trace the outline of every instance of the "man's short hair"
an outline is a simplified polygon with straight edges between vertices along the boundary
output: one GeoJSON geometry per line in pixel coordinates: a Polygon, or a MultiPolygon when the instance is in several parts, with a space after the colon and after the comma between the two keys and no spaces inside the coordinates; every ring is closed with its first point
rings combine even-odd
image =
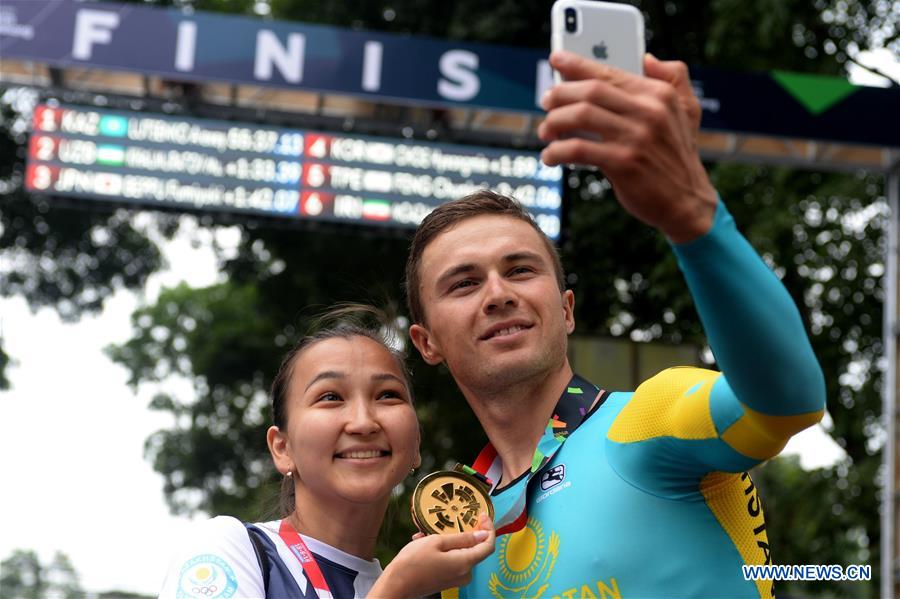
{"type": "Polygon", "coordinates": [[[559,254],[554,244],[543,232],[531,216],[517,200],[486,189],[470,194],[439,206],[424,219],[417,229],[411,244],[405,271],[405,283],[408,306],[412,323],[425,323],[425,315],[421,300],[420,288],[421,284],[420,269],[423,253],[430,242],[441,233],[464,220],[483,215],[507,216],[518,219],[529,224],[538,234],[548,252],[552,262],[558,286],[561,292],[565,290],[565,277],[559,254]]]}

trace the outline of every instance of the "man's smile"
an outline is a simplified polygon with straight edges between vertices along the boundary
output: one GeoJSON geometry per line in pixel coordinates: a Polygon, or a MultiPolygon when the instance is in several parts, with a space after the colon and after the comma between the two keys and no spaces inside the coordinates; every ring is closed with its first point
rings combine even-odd
{"type": "Polygon", "coordinates": [[[485,333],[478,338],[483,341],[498,338],[509,337],[533,327],[533,323],[525,321],[505,321],[494,325],[487,329],[485,333]]]}

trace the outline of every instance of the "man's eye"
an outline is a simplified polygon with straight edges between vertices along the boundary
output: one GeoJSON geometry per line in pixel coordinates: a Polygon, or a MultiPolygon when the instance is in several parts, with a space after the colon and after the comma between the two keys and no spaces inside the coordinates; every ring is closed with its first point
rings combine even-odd
{"type": "Polygon", "coordinates": [[[469,287],[475,285],[474,281],[470,279],[466,279],[455,282],[451,287],[450,290],[453,291],[458,289],[463,288],[469,287]]]}
{"type": "Polygon", "coordinates": [[[511,275],[525,274],[533,272],[532,268],[525,266],[518,266],[513,268],[510,272],[511,275]]]}

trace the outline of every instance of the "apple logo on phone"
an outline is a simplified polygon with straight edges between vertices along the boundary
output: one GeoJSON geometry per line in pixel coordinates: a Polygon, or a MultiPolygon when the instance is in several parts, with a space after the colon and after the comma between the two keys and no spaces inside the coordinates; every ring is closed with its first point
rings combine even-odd
{"type": "Polygon", "coordinates": [[[602,42],[592,47],[593,55],[598,59],[603,60],[607,60],[608,56],[607,47],[605,43],[602,42]]]}

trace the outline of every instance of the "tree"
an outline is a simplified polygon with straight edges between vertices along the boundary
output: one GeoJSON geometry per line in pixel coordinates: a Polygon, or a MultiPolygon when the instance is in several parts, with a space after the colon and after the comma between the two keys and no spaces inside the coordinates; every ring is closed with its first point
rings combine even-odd
{"type": "MultiPolygon", "coordinates": [[[[175,414],[177,425],[148,439],[148,455],[166,479],[166,495],[175,511],[201,510],[256,518],[273,479],[260,433],[267,419],[263,395],[281,353],[308,321],[302,306],[385,297],[399,303],[400,270],[405,254],[405,239],[350,230],[296,231],[244,225],[238,257],[222,261],[228,281],[206,289],[175,288],[134,314],[135,338],[109,353],[130,370],[133,384],[156,381],[172,371],[192,378],[195,397],[157,396],[152,407],[175,414]]],[[[834,467],[802,475],[793,461],[776,460],[755,473],[769,505],[770,535],[778,563],[878,563],[877,490],[880,370],[880,311],[885,212],[879,176],[805,172],[770,167],[718,165],[711,168],[714,181],[742,229],[777,272],[803,311],[827,377],[833,437],[847,450],[848,460],[834,467]]],[[[706,3],[655,0],[639,3],[648,18],[648,49],[661,57],[730,69],[783,69],[840,75],[863,49],[882,47],[900,49],[889,1],[745,2],[722,0],[706,3]]],[[[25,294],[33,305],[53,305],[70,316],[99,306],[113,288],[139,285],[159,265],[158,251],[124,210],[90,213],[42,204],[20,192],[22,132],[16,120],[15,96],[4,95],[4,134],[0,141],[0,165],[19,165],[0,174],[8,183],[0,200],[0,251],[21,261],[9,276],[0,270],[0,293],[25,294]],[[131,279],[121,275],[136,255],[138,266],[131,279]],[[41,257],[62,266],[41,270],[41,257]]],[[[568,197],[572,228],[563,247],[565,264],[578,297],[578,331],[651,340],[704,342],[698,320],[664,239],[623,214],[596,173],[576,173],[568,197]]],[[[471,0],[440,4],[404,0],[382,5],[354,0],[339,2],[182,0],[200,10],[265,11],[278,18],[460,39],[546,47],[549,2],[525,3],[502,0],[488,4],[471,0]]],[[[447,408],[461,401],[446,373],[413,359],[419,411],[426,439],[423,471],[471,456],[483,440],[469,411],[447,408]]],[[[782,585],[789,592],[875,595],[878,583],[848,587],[835,584],[782,585]]],[[[404,520],[385,536],[382,558],[405,542],[411,526],[404,520]]],[[[160,216],[160,230],[170,233],[175,225],[160,216]]],[[[404,513],[406,497],[397,500],[404,513]]]]}
{"type": "MultiPolygon", "coordinates": [[[[56,552],[49,564],[42,564],[36,553],[31,550],[18,549],[0,563],[0,595],[5,599],[84,599],[88,596],[79,584],[79,576],[67,555],[62,552],[56,552]]],[[[111,590],[95,595],[102,599],[151,599],[147,596],[126,591],[111,590]]]]}
{"type": "Polygon", "coordinates": [[[55,596],[61,599],[82,599],[85,595],[78,582],[78,575],[67,555],[61,552],[56,552],[49,566],[45,569],[49,592],[47,596],[55,596]]]}
{"type": "Polygon", "coordinates": [[[17,550],[0,564],[0,588],[11,597],[19,597],[23,599],[28,599],[40,597],[44,586],[42,567],[36,554],[32,551],[17,550]]]}
{"type": "Polygon", "coordinates": [[[97,594],[97,599],[155,599],[151,596],[145,595],[128,591],[111,590],[113,591],[105,591],[97,594]]]}
{"type": "MultiPolygon", "coordinates": [[[[44,306],[53,306],[63,320],[76,321],[82,314],[101,311],[105,299],[118,289],[142,289],[149,275],[163,265],[158,247],[147,235],[151,233],[158,237],[172,236],[178,220],[171,216],[158,216],[142,227],[134,221],[134,212],[97,204],[85,205],[30,196],[23,189],[23,160],[27,146],[25,130],[37,97],[33,90],[13,88],[0,91],[0,263],[0,296],[23,296],[34,310],[44,306]]],[[[0,389],[10,386],[5,371],[12,358],[3,351],[0,335],[0,389]]]]}
{"type": "Polygon", "coordinates": [[[28,550],[15,550],[10,557],[0,562],[0,588],[5,599],[41,599],[45,598],[64,599],[83,599],[85,595],[78,582],[78,576],[68,557],[63,552],[57,552],[47,566],[41,564],[35,552],[28,550]]]}
{"type": "MultiPolygon", "coordinates": [[[[6,374],[6,369],[10,362],[10,359],[3,349],[1,344],[0,347],[0,390],[4,390],[9,388],[10,384],[6,374]]],[[[2,343],[2,338],[0,338],[0,343],[2,343]]]]}

